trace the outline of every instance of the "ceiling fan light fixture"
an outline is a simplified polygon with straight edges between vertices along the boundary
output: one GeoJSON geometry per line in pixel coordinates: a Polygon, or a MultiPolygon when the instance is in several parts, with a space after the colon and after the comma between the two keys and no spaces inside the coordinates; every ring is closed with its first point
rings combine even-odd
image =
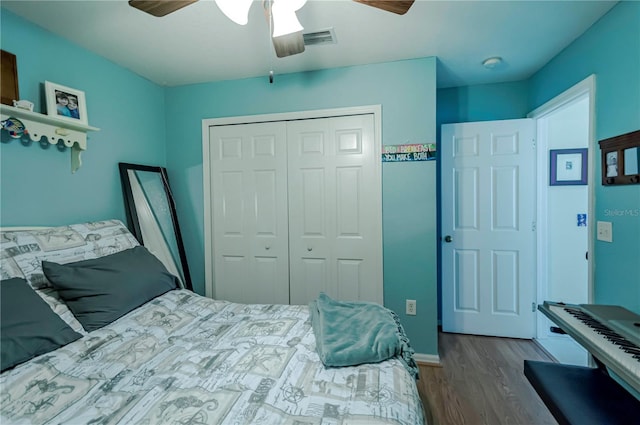
{"type": "Polygon", "coordinates": [[[234,22],[240,25],[246,25],[248,22],[248,18],[249,10],[254,0],[215,0],[216,4],[225,15],[234,22]]]}
{"type": "Polygon", "coordinates": [[[300,23],[296,15],[296,11],[300,9],[306,2],[306,0],[274,0],[271,7],[271,11],[273,22],[273,37],[277,37],[300,32],[304,29],[300,23]]]}

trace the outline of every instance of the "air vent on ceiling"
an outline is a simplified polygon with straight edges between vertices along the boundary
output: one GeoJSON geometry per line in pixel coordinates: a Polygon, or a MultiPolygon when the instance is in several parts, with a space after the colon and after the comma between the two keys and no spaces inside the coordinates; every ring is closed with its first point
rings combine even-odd
{"type": "Polygon", "coordinates": [[[333,27],[328,29],[322,30],[314,32],[307,33],[303,33],[304,45],[307,46],[312,46],[332,44],[336,44],[336,40],[334,31],[333,27]]]}

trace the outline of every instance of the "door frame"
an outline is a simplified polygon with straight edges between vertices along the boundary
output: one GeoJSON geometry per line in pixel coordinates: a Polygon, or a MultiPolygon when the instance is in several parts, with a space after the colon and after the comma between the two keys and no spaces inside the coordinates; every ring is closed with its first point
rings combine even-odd
{"type": "MultiPolygon", "coordinates": [[[[202,119],[202,147],[204,211],[204,241],[205,289],[205,296],[215,298],[213,244],[213,215],[211,189],[211,171],[209,133],[211,127],[226,125],[238,125],[279,121],[286,121],[336,117],[354,115],[372,114],[374,119],[374,139],[375,157],[381,158],[382,146],[381,120],[382,108],[380,104],[339,108],[314,110],[239,116],[202,119]]],[[[376,162],[376,171],[379,187],[382,187],[382,160],[376,162]]],[[[382,210],[378,221],[382,224],[382,210]]]]}
{"type": "MultiPolygon", "coordinates": [[[[596,78],[594,73],[588,77],[529,113],[526,117],[535,119],[537,128],[539,120],[578,100],[586,95],[589,97],[588,148],[588,209],[587,213],[588,251],[587,265],[588,281],[588,303],[592,303],[594,298],[595,234],[593,230],[595,214],[595,178],[597,162],[595,132],[595,112],[596,78]]],[[[548,165],[548,155],[547,140],[537,133],[537,183],[537,277],[547,276],[548,265],[544,251],[545,245],[542,240],[547,231],[547,209],[546,196],[548,188],[546,180],[548,165]]],[[[541,304],[545,299],[548,287],[546,279],[538,279],[537,290],[537,303],[541,304]]],[[[542,329],[542,320],[541,315],[537,315],[536,326],[536,338],[540,337],[542,329]]]]}

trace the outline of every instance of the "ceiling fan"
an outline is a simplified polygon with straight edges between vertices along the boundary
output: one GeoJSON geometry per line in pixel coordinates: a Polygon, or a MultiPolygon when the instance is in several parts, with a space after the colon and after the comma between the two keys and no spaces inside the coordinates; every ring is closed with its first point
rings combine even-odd
{"type": "MultiPolygon", "coordinates": [[[[273,25],[272,40],[278,58],[280,58],[301,53],[305,50],[302,31],[302,27],[295,16],[295,11],[303,6],[306,0],[263,0],[265,14],[271,29],[273,25]],[[293,23],[289,30],[281,30],[279,21],[293,23]]],[[[161,17],[176,11],[199,0],[129,0],[129,5],[142,11],[157,17],[161,17]]],[[[219,7],[230,19],[242,25],[246,24],[248,12],[253,0],[215,0],[219,7]],[[240,4],[240,8],[244,10],[238,14],[235,7],[240,4]]],[[[353,1],[400,15],[405,14],[416,0],[353,0],[353,1]]]]}

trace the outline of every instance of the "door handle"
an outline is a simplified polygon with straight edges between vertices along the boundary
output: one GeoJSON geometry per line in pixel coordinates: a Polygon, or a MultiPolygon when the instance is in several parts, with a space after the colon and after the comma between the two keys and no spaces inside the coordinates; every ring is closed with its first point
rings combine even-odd
{"type": "Polygon", "coordinates": [[[307,249],[308,252],[311,252],[312,250],[311,246],[310,248],[309,246],[307,249]]]}
{"type": "Polygon", "coordinates": [[[446,235],[444,238],[444,241],[447,243],[451,243],[453,239],[450,235],[446,235]]]}

